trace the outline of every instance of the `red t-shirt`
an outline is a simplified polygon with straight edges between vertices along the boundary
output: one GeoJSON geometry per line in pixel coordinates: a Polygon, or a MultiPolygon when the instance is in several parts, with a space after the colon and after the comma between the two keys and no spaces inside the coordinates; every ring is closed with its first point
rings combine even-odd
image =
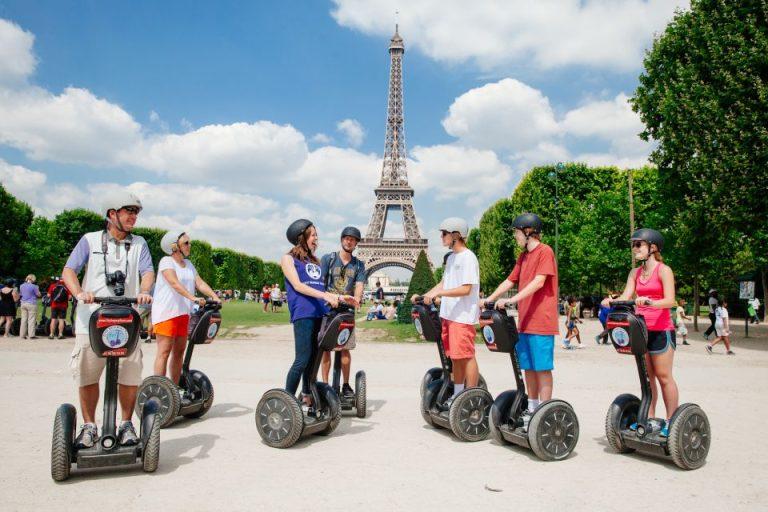
{"type": "MultiPolygon", "coordinates": [[[[66,296],[66,300],[58,302],[51,302],[51,309],[67,309],[70,296],[69,292],[65,286],[66,296]]],[[[63,284],[63,282],[53,282],[49,287],[47,291],[48,296],[53,299],[54,290],[59,284],[63,284]]]]}
{"type": "Polygon", "coordinates": [[[518,328],[519,332],[528,334],[555,335],[559,334],[558,321],[557,298],[558,281],[557,266],[552,248],[541,242],[536,248],[529,252],[523,252],[518,259],[514,268],[508,278],[509,281],[517,282],[518,290],[522,290],[526,286],[538,275],[545,275],[546,277],[543,287],[538,290],[532,295],[518,302],[518,328]]]}

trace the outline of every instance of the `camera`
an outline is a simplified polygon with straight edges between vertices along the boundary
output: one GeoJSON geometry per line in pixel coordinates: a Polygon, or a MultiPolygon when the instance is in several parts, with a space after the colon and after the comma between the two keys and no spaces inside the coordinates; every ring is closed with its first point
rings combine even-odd
{"type": "Polygon", "coordinates": [[[125,292],[125,287],[126,275],[122,271],[118,270],[112,273],[106,273],[106,285],[114,287],[114,292],[116,296],[123,296],[125,292]]]}

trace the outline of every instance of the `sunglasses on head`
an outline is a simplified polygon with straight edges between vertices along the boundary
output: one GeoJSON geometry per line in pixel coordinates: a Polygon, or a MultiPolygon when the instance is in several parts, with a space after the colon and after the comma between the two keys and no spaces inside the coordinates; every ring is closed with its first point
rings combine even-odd
{"type": "Polygon", "coordinates": [[[631,242],[631,247],[634,248],[638,248],[642,247],[643,243],[643,241],[637,240],[631,242]]]}

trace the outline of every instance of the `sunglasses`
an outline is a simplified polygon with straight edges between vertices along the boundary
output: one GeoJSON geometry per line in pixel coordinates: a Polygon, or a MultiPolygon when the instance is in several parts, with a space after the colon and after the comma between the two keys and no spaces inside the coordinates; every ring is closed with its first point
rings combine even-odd
{"type": "Polygon", "coordinates": [[[179,242],[178,245],[185,246],[190,246],[191,244],[191,242],[189,241],[182,241],[184,242],[179,242]]]}
{"type": "Polygon", "coordinates": [[[643,243],[643,241],[636,240],[631,242],[631,247],[634,248],[638,248],[642,247],[643,243]]]}
{"type": "Polygon", "coordinates": [[[444,237],[450,234],[450,232],[443,230],[441,230],[441,237],[444,237]]]}
{"type": "Polygon", "coordinates": [[[127,206],[122,208],[129,214],[138,215],[141,210],[140,208],[133,206],[127,206]]]}

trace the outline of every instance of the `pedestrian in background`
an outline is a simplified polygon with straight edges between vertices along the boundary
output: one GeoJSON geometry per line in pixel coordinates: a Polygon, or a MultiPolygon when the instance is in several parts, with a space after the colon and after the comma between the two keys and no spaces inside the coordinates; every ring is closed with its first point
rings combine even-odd
{"type": "Polygon", "coordinates": [[[15,283],[14,280],[9,278],[5,282],[5,286],[0,291],[0,328],[4,327],[4,337],[9,337],[12,324],[16,316],[16,304],[19,300],[19,296],[14,287],[15,283]]]}
{"type": "Polygon", "coordinates": [[[722,341],[726,347],[727,355],[736,355],[731,349],[730,338],[730,330],[729,315],[727,309],[727,302],[724,298],[716,310],[716,320],[715,325],[717,337],[714,341],[706,346],[706,349],[709,354],[713,354],[713,346],[722,341]]]}
{"type": "Polygon", "coordinates": [[[718,294],[716,289],[710,289],[709,292],[708,304],[709,312],[709,317],[711,324],[709,328],[704,332],[705,339],[709,340],[710,335],[714,334],[716,329],[715,325],[716,319],[716,310],[719,305],[718,294]]]}
{"type": "Polygon", "coordinates": [[[58,330],[58,339],[63,339],[63,335],[68,304],[70,298],[70,294],[60,277],[55,277],[53,281],[48,288],[47,293],[50,300],[51,315],[51,319],[49,335],[49,339],[53,339],[58,330]]]}
{"type": "Polygon", "coordinates": [[[750,323],[759,324],[760,320],[758,314],[760,303],[759,299],[756,297],[748,301],[748,311],[750,319],[750,323]]]}
{"type": "Polygon", "coordinates": [[[691,320],[685,313],[685,308],[686,302],[684,299],[680,299],[676,308],[673,316],[676,320],[675,322],[675,326],[677,330],[677,334],[683,339],[682,345],[690,345],[687,340],[688,330],[684,320],[691,320]]]}
{"type": "Polygon", "coordinates": [[[42,296],[39,287],[35,284],[36,278],[33,274],[29,274],[26,278],[24,283],[20,287],[21,312],[20,337],[23,339],[27,338],[32,339],[36,339],[36,327],[37,321],[38,299],[42,296]]]}

